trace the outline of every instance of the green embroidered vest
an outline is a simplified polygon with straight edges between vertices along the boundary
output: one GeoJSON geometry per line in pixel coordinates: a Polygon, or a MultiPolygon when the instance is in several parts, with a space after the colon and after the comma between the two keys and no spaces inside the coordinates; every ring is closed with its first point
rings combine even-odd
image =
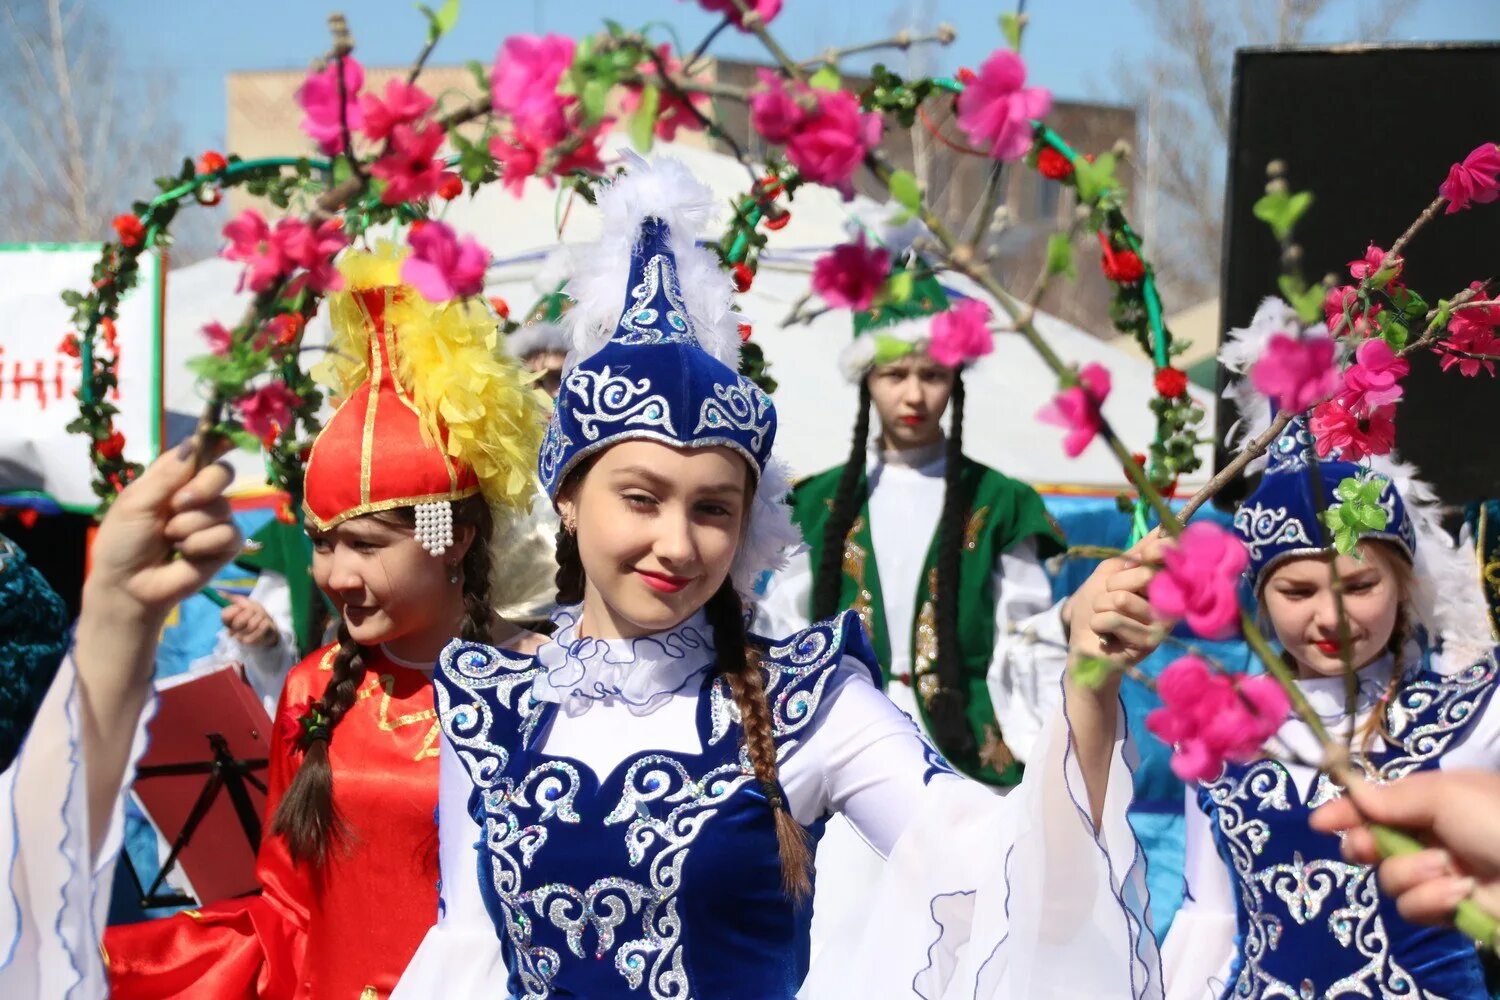
{"type": "MultiPolygon", "coordinates": [[[[996,637],[995,602],[993,571],[1001,555],[1026,538],[1035,538],[1043,559],[1061,550],[1061,534],[1034,489],[964,456],[958,480],[971,500],[960,552],[958,604],[961,688],[966,713],[979,752],[956,755],[951,747],[939,747],[954,766],[973,777],[994,785],[1012,785],[1020,781],[1021,767],[1003,742],[986,682],[996,637]]],[[[896,613],[912,615],[911,679],[925,730],[932,732],[927,705],[937,688],[936,569],[941,525],[934,533],[927,552],[914,608],[886,608],[871,541],[868,506],[865,502],[846,538],[842,562],[843,584],[838,607],[855,609],[867,629],[881,662],[884,682],[889,685],[890,643],[885,617],[896,613]]],[[[831,511],[842,467],[836,467],[802,481],[792,493],[793,516],[811,549],[809,557],[814,576],[814,590],[823,547],[824,526],[831,511]]],[[[862,474],[858,488],[860,496],[867,496],[867,480],[862,474]]]]}

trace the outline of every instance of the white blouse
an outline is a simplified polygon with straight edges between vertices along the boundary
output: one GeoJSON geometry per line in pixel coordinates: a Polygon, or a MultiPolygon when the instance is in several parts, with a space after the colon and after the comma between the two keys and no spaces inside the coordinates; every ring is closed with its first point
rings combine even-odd
{"type": "MultiPolygon", "coordinates": [[[[1216,848],[1210,819],[1199,807],[1196,784],[1187,785],[1185,799],[1184,902],[1175,917],[1161,950],[1169,1000],[1209,1000],[1222,994],[1235,953],[1236,905],[1230,873],[1216,848]]],[[[1492,697],[1467,732],[1438,761],[1439,768],[1500,769],[1500,704],[1492,697]]],[[[1306,801],[1319,772],[1301,761],[1317,761],[1321,756],[1317,739],[1307,725],[1293,715],[1281,728],[1266,749],[1283,762],[1302,800],[1306,801]]],[[[1299,680],[1298,686],[1333,735],[1340,736],[1350,731],[1343,676],[1299,680]]],[[[1370,714],[1382,701],[1395,661],[1388,654],[1359,671],[1355,733],[1360,733],[1370,714]]],[[[1448,672],[1439,657],[1434,659],[1434,670],[1448,672]]],[[[1415,647],[1404,660],[1415,663],[1415,647]]]]}
{"type": "MultiPolygon", "coordinates": [[[[779,776],[793,814],[804,826],[837,812],[889,861],[877,889],[888,905],[864,915],[823,950],[800,995],[815,998],[890,996],[890,974],[927,982],[926,997],[1025,998],[1060,995],[1035,986],[1059,971],[1036,962],[1064,945],[1086,945],[1089,963],[1100,971],[1092,997],[1160,996],[1154,948],[1145,922],[1138,849],[1125,819],[1131,784],[1123,714],[1117,722],[1117,751],[1105,821],[1097,835],[1091,827],[1076,766],[1069,758],[1067,732],[1059,711],[1030,792],[1003,799],[945,769],[933,776],[933,753],[910,719],[875,688],[864,665],[847,657],[829,682],[811,725],[799,741],[782,749],[779,776]],[[1035,894],[1023,902],[1005,891],[1009,880],[1035,894]],[[885,970],[886,979],[865,979],[871,962],[885,970]]],[[[627,759],[655,749],[694,754],[701,749],[695,717],[706,663],[712,663],[711,630],[701,613],[671,632],[635,640],[576,640],[571,614],[563,614],[560,632],[537,653],[549,673],[532,687],[536,697],[561,705],[537,746],[543,753],[571,757],[603,776],[627,759]]],[[[471,779],[445,737],[440,756],[441,914],[397,988],[395,998],[491,997],[506,975],[501,945],[480,895],[477,873],[482,830],[468,813],[471,779]]]]}

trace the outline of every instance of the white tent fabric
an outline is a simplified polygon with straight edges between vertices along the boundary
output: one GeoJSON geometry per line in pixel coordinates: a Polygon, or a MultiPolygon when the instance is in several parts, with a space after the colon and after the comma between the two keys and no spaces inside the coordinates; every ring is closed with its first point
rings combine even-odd
{"type": "MultiPolygon", "coordinates": [[[[777,449],[800,476],[840,463],[847,453],[857,394],[839,376],[835,358],[850,336],[848,312],[831,310],[806,325],[783,327],[782,322],[808,290],[811,261],[826,248],[845,240],[848,209],[834,192],[809,186],[797,192],[789,224],[770,235],[754,285],[739,301],[780,385],[775,399],[781,421],[777,449]]],[[[1034,416],[1056,392],[1056,380],[1018,334],[1000,335],[995,350],[969,373],[965,441],[966,453],[1015,477],[1041,485],[1065,484],[1109,490],[1125,482],[1116,462],[1102,442],[1096,442],[1079,459],[1069,460],[1061,449],[1063,430],[1039,423],[1034,416]]],[[[529,181],[520,199],[494,185],[449,204],[444,219],[459,231],[473,234],[498,256],[486,292],[504,297],[518,315],[539,296],[532,281],[559,237],[571,244],[598,236],[598,212],[579,198],[562,199],[539,181],[529,181]]],[[[203,402],[184,363],[204,350],[199,328],[214,319],[230,325],[240,317],[250,296],[235,291],[240,266],[217,258],[172,271],[168,279],[164,394],[169,411],[196,415],[203,402]]],[[[1097,361],[1110,370],[1114,386],[1104,412],[1132,450],[1145,452],[1153,433],[1153,418],[1146,404],[1152,393],[1152,365],[1049,315],[1038,315],[1037,327],[1065,362],[1082,365],[1097,361]]],[[[729,205],[749,185],[745,169],[732,158],[704,149],[670,143],[657,148],[683,161],[729,205]]],[[[321,313],[310,326],[305,341],[311,348],[327,342],[326,320],[321,313]]],[[[243,455],[235,461],[243,475],[254,481],[260,475],[259,458],[243,455]]],[[[1212,427],[1214,399],[1196,386],[1189,388],[1208,414],[1204,427],[1212,427]]],[[[965,282],[944,277],[949,287],[965,294],[976,291],[965,282]]],[[[1183,482],[1185,486],[1206,480],[1201,472],[1183,482]]]]}

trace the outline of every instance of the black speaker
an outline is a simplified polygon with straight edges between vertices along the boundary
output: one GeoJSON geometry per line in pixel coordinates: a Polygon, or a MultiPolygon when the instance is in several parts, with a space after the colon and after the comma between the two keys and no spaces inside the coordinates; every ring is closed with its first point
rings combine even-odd
{"type": "MultiPolygon", "coordinates": [[[[1362,256],[1368,243],[1389,247],[1435,196],[1450,167],[1482,142],[1500,141],[1500,45],[1488,43],[1306,49],[1241,49],[1235,56],[1227,172],[1220,332],[1248,324],[1262,298],[1276,293],[1281,251],[1268,227],[1252,215],[1252,206],[1264,192],[1268,163],[1283,160],[1291,190],[1312,190],[1316,200],[1296,229],[1306,276],[1311,282],[1332,271],[1349,284],[1347,262],[1362,256]]],[[[1437,355],[1414,356],[1396,418],[1398,455],[1415,464],[1448,506],[1500,495],[1500,385],[1485,373],[1473,379],[1439,369],[1437,355]]],[[[1404,279],[1430,302],[1451,297],[1473,280],[1500,277],[1500,202],[1434,219],[1407,245],[1404,279]]],[[[1222,438],[1238,414],[1220,400],[1216,468],[1228,462],[1222,438]]],[[[1230,507],[1247,492],[1243,478],[1219,494],[1216,503],[1230,507]]],[[[1217,381],[1222,392],[1227,374],[1220,368],[1217,381]]]]}

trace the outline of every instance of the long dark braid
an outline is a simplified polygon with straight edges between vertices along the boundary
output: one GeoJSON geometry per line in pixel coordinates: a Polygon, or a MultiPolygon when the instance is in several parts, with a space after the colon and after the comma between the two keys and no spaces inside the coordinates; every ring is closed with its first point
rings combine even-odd
{"type": "Polygon", "coordinates": [[[793,900],[804,900],[811,892],[812,853],[805,830],[792,815],[779,782],[770,708],[767,699],[760,652],[748,644],[742,602],[727,578],[706,604],[704,610],[714,633],[718,669],[728,684],[740,714],[745,749],[760,788],[772,810],[780,858],[783,890],[793,900]]]}
{"type": "MultiPolygon", "coordinates": [[[[332,846],[347,832],[333,802],[333,775],[328,748],[337,725],[353,706],[366,674],[369,651],[352,638],[342,620],[337,633],[339,646],[333,661],[329,683],[313,708],[313,724],[299,736],[304,756],[271,821],[270,832],[285,838],[293,862],[308,861],[316,867],[324,865],[332,846]]],[[[484,642],[491,640],[496,618],[490,605],[493,517],[484,498],[476,496],[453,504],[454,523],[474,525],[474,538],[462,561],[464,614],[460,632],[466,640],[484,642]]],[[[413,509],[405,507],[368,516],[384,518],[407,527],[415,526],[413,509]]]]}
{"type": "Polygon", "coordinates": [[[947,441],[944,493],[936,568],[937,582],[935,605],[937,636],[937,655],[935,669],[940,686],[927,703],[929,719],[939,746],[954,756],[968,757],[977,751],[973,732],[966,719],[959,626],[960,565],[971,500],[961,475],[965,397],[963,371],[962,367],[955,370],[950,405],[950,429],[947,441]]]}
{"type": "Polygon", "coordinates": [[[847,536],[865,502],[864,491],[858,488],[865,471],[870,424],[871,400],[867,377],[860,384],[857,416],[848,460],[841,473],[832,508],[824,527],[820,559],[815,573],[811,612],[814,620],[826,619],[840,610],[843,585],[843,555],[847,536]]]}

